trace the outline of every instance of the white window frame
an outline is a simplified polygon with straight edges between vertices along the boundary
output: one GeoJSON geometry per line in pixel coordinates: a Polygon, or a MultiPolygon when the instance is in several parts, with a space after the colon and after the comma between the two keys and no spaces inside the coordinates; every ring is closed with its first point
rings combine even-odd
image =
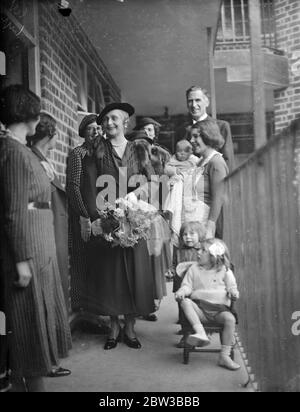
{"type": "Polygon", "coordinates": [[[78,82],[79,95],[77,95],[78,101],[78,110],[80,111],[87,112],[88,100],[88,89],[87,70],[87,66],[85,62],[79,56],[77,59],[77,68],[78,78],[79,84],[78,82]],[[82,73],[81,67],[83,68],[83,72],[82,73]]]}
{"type": "Polygon", "coordinates": [[[97,93],[99,93],[100,103],[99,101],[100,109],[103,110],[105,106],[105,102],[104,97],[102,85],[97,79],[95,82],[96,83],[95,98],[95,104],[96,106],[97,97],[97,93]]]}

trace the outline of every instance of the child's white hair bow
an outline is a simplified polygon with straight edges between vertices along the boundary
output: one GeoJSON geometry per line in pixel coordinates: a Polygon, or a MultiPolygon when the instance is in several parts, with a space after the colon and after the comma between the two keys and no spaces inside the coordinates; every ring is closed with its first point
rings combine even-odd
{"type": "Polygon", "coordinates": [[[224,246],[220,243],[217,243],[217,242],[213,244],[208,249],[211,255],[215,257],[215,258],[224,256],[224,255],[226,251],[224,246]]]}

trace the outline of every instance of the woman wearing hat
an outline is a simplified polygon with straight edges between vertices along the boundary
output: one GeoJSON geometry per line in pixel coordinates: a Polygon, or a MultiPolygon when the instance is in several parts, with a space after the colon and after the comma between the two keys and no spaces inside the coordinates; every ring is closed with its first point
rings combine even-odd
{"type": "MultiPolygon", "coordinates": [[[[150,238],[148,241],[149,250],[151,257],[152,270],[155,288],[155,299],[159,302],[167,295],[166,280],[166,273],[171,269],[172,265],[170,242],[170,238],[171,236],[169,226],[163,216],[159,215],[152,224],[152,228],[150,238]]],[[[157,155],[157,152],[161,154],[163,149],[153,143],[153,140],[145,130],[136,130],[130,136],[131,140],[135,142],[138,145],[146,144],[151,161],[151,163],[156,175],[161,176],[164,169],[164,165],[157,155]]],[[[142,317],[144,320],[151,321],[157,321],[157,315],[154,313],[150,313],[142,317]]],[[[165,159],[169,159],[169,155],[167,152],[165,159]]],[[[160,307],[158,303],[157,308],[160,307]]]]}
{"type": "Polygon", "coordinates": [[[161,127],[161,124],[149,117],[144,117],[138,122],[138,126],[134,129],[137,130],[144,130],[150,140],[152,140],[153,144],[157,143],[161,127]]]}
{"type": "Polygon", "coordinates": [[[40,121],[36,129],[35,135],[27,137],[27,145],[40,161],[48,176],[51,183],[51,206],[54,217],[54,222],[55,238],[58,262],[66,303],[68,305],[69,295],[69,274],[68,241],[68,224],[67,201],[65,190],[60,181],[52,163],[47,157],[56,146],[57,134],[57,126],[56,121],[51,115],[41,112],[40,121]]]}
{"type": "Polygon", "coordinates": [[[82,190],[84,183],[84,170],[83,161],[85,157],[93,155],[94,147],[98,134],[98,126],[96,122],[97,114],[89,114],[82,119],[79,128],[79,136],[84,139],[84,143],[80,146],[76,147],[69,155],[67,167],[67,180],[66,189],[69,207],[69,239],[71,275],[71,295],[72,307],[75,311],[79,309],[87,307],[87,273],[86,244],[90,238],[91,232],[91,221],[82,194],[82,190]]]}
{"type": "MultiPolygon", "coordinates": [[[[146,315],[152,312],[154,308],[154,287],[149,254],[146,241],[140,241],[138,245],[133,248],[112,247],[106,242],[97,238],[92,238],[89,244],[89,261],[90,265],[89,282],[89,294],[90,304],[89,310],[95,313],[110,316],[111,322],[111,331],[104,348],[108,350],[115,348],[122,337],[119,316],[124,315],[125,324],[124,331],[124,343],[131,348],[137,349],[141,346],[134,329],[136,315],[146,315]]],[[[127,183],[133,175],[144,175],[149,179],[154,172],[149,161],[147,163],[147,153],[144,153],[146,160],[142,162],[134,142],[130,142],[125,138],[125,134],[129,119],[134,114],[134,108],[126,103],[113,103],[105,107],[96,121],[101,124],[106,135],[106,139],[102,139],[93,162],[87,158],[86,166],[89,171],[88,182],[94,181],[94,188],[98,177],[104,175],[114,179],[116,183],[116,197],[121,196],[119,173],[124,180],[125,169],[127,173],[127,183]]],[[[86,184],[84,190],[84,196],[89,209],[87,213],[97,219],[96,197],[86,184]]],[[[125,191],[128,195],[134,188],[125,187],[125,191]]],[[[100,186],[99,191],[105,189],[100,186]]],[[[136,197],[132,192],[130,196],[136,197]]]]}
{"type": "MultiPolygon", "coordinates": [[[[135,131],[137,131],[145,133],[147,137],[147,141],[151,144],[151,161],[155,171],[157,175],[161,175],[164,173],[164,169],[166,164],[170,159],[170,155],[169,151],[165,148],[158,144],[159,135],[161,127],[162,127],[160,123],[153,119],[149,117],[145,117],[140,119],[137,126],[135,127],[135,131]]],[[[133,132],[132,138],[135,139],[137,138],[133,132]]]]}

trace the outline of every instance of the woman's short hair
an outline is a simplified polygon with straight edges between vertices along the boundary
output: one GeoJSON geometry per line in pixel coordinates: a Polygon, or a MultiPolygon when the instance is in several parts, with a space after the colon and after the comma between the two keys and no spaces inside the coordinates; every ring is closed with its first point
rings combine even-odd
{"type": "Polygon", "coordinates": [[[190,134],[193,129],[197,129],[199,132],[203,141],[206,145],[218,150],[222,148],[226,142],[221,134],[218,124],[214,121],[210,119],[208,119],[203,121],[195,123],[190,130],[190,134]]]}
{"type": "Polygon", "coordinates": [[[16,123],[28,122],[29,121],[36,120],[40,114],[41,108],[41,103],[40,98],[28,89],[21,85],[11,85],[4,89],[0,94],[0,121],[6,126],[16,123]]]}
{"type": "Polygon", "coordinates": [[[50,141],[56,134],[56,120],[50,115],[45,113],[41,113],[40,117],[40,121],[37,126],[35,135],[31,136],[27,136],[27,146],[32,147],[37,143],[47,137],[48,137],[50,141]]]}

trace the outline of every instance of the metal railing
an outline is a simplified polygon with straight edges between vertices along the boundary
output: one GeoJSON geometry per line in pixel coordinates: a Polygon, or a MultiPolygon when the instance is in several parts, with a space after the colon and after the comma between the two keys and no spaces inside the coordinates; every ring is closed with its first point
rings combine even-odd
{"type": "MultiPolygon", "coordinates": [[[[244,44],[246,45],[250,43],[249,10],[248,5],[249,0],[224,0],[221,9],[221,15],[217,38],[217,45],[240,44],[244,44]]],[[[276,29],[274,3],[274,0],[261,0],[262,30],[262,45],[271,49],[277,49],[276,29]]]]}
{"type": "Polygon", "coordinates": [[[300,120],[286,134],[270,141],[266,146],[257,152],[227,178],[228,197],[224,211],[225,239],[232,251],[232,260],[235,265],[241,296],[238,308],[240,322],[238,331],[251,368],[261,391],[300,391],[300,214],[300,120]]]}

